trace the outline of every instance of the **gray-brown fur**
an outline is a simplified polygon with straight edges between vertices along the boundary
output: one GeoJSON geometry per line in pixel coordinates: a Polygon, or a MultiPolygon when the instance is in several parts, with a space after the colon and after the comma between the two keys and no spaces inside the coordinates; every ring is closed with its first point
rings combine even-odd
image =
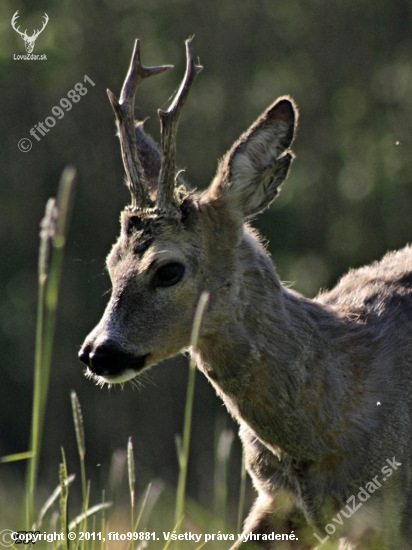
{"type": "Polygon", "coordinates": [[[260,542],[265,548],[312,549],[322,546],[315,534],[325,540],[327,523],[337,530],[330,540],[340,540],[340,549],[376,549],[412,549],[412,396],[412,247],[385,256],[379,263],[348,273],[332,291],[322,293],[312,301],[282,285],[258,235],[244,220],[268,206],[275,197],[293,158],[290,148],[298,114],[291,98],[280,98],[245,133],[222,160],[212,185],[204,193],[182,193],[178,205],[178,216],[168,216],[167,211],[126,209],[122,215],[122,233],[106,261],[113,285],[113,294],[101,321],[85,341],[79,357],[88,365],[88,372],[99,384],[123,382],[162,360],[188,349],[196,304],[202,291],[210,292],[210,302],[203,321],[197,356],[199,369],[206,375],[239,425],[248,469],[259,495],[245,523],[245,534],[290,533],[292,529],[299,540],[284,542],[260,542]],[[379,486],[353,515],[348,512],[347,502],[378,475],[379,486]],[[173,285],[163,286],[164,266],[179,275],[173,285]],[[393,472],[384,482],[382,470],[390,460],[393,472]]]}

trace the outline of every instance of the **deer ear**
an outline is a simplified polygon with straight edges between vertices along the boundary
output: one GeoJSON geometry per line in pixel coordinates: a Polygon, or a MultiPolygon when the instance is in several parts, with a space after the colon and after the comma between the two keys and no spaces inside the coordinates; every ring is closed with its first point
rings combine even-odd
{"type": "Polygon", "coordinates": [[[216,177],[209,191],[209,198],[213,200],[221,197],[229,201],[235,208],[240,209],[242,216],[246,218],[257,214],[270,205],[278,193],[278,189],[287,176],[290,164],[294,157],[292,152],[288,149],[292,143],[298,115],[294,102],[289,98],[281,98],[266,110],[261,116],[240,138],[222,160],[216,177]]]}

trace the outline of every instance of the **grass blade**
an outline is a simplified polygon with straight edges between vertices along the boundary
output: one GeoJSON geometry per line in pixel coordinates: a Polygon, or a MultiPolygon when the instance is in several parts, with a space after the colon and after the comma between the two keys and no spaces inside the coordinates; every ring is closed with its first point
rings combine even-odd
{"type": "Polygon", "coordinates": [[[194,392],[196,363],[193,355],[197,348],[201,324],[205,309],[209,299],[209,294],[205,292],[200,296],[192,329],[191,340],[192,356],[189,367],[189,373],[184,421],[183,440],[179,449],[178,446],[179,458],[179,465],[180,467],[177,492],[175,512],[175,522],[177,525],[181,523],[184,512],[184,505],[186,485],[188,460],[190,441],[191,424],[194,392]]]}
{"type": "Polygon", "coordinates": [[[59,475],[60,489],[61,487],[60,498],[60,516],[61,530],[64,534],[64,538],[65,542],[64,545],[66,550],[70,549],[69,548],[69,541],[68,534],[69,530],[68,513],[68,506],[69,488],[66,457],[65,456],[64,450],[62,447],[62,463],[60,464],[59,475]]]}
{"type": "Polygon", "coordinates": [[[74,530],[76,526],[86,519],[94,515],[100,511],[111,507],[113,503],[111,502],[104,502],[91,507],[85,512],[78,515],[75,519],[71,521],[68,527],[68,531],[74,530]]]}
{"type": "Polygon", "coordinates": [[[245,455],[243,449],[242,452],[241,475],[240,491],[238,508],[237,527],[237,532],[240,533],[242,532],[242,527],[244,512],[245,499],[246,487],[246,474],[245,455]]]}
{"type": "MultiPolygon", "coordinates": [[[[71,393],[71,400],[74,423],[75,428],[76,438],[80,461],[82,489],[83,503],[83,512],[86,512],[88,505],[88,490],[86,477],[85,460],[85,437],[83,419],[80,403],[76,394],[74,390],[71,393]]],[[[84,531],[87,531],[87,523],[84,526],[84,531]]]]}
{"type": "Polygon", "coordinates": [[[32,411],[32,422],[30,446],[33,457],[29,460],[28,467],[26,485],[26,514],[27,530],[31,529],[33,521],[34,494],[38,465],[38,459],[41,435],[41,412],[43,408],[42,399],[45,393],[42,387],[44,383],[44,367],[43,358],[44,336],[45,312],[45,299],[48,270],[48,260],[50,252],[50,239],[54,230],[55,220],[56,204],[55,199],[49,199],[46,205],[45,214],[41,222],[39,257],[38,264],[38,294],[36,336],[35,361],[34,388],[32,411]]]}
{"type": "MultiPolygon", "coordinates": [[[[104,533],[106,532],[106,516],[105,514],[106,508],[102,508],[101,525],[101,532],[104,533]]],[[[105,541],[104,540],[105,537],[102,537],[101,541],[100,550],[104,550],[106,545],[105,541]]],[[[105,499],[105,492],[103,489],[102,496],[102,500],[104,503],[105,499]]]]}
{"type": "Polygon", "coordinates": [[[215,461],[214,483],[215,485],[215,514],[225,522],[227,519],[227,499],[228,485],[227,474],[230,454],[234,436],[233,431],[224,429],[220,433],[217,438],[217,445],[215,461]]]}
{"type": "MultiPolygon", "coordinates": [[[[183,520],[183,517],[181,517],[179,521],[175,524],[173,531],[178,533],[180,530],[181,525],[183,520]]],[[[172,542],[172,538],[170,536],[163,548],[163,550],[168,550],[169,547],[172,542]]]]}
{"type": "MultiPolygon", "coordinates": [[[[39,513],[38,519],[34,527],[35,529],[39,529],[47,512],[51,507],[57,499],[61,493],[61,485],[58,485],[56,488],[47,500],[41,509],[39,513]]],[[[73,482],[75,478],[74,473],[68,477],[66,481],[67,485],[69,485],[73,482]]]]}
{"type": "Polygon", "coordinates": [[[130,496],[131,502],[131,529],[133,532],[134,528],[135,502],[135,468],[132,437],[129,437],[127,449],[128,474],[130,496]]]}
{"type": "Polygon", "coordinates": [[[147,501],[151,488],[151,483],[149,483],[146,491],[141,505],[139,511],[138,516],[136,522],[132,527],[133,532],[137,532],[138,531],[138,527],[140,523],[142,515],[145,509],[147,501]]]}
{"type": "Polygon", "coordinates": [[[75,177],[75,170],[69,166],[63,171],[59,185],[57,201],[57,214],[55,224],[55,229],[52,239],[52,246],[50,262],[50,267],[47,281],[45,297],[45,306],[46,310],[44,338],[43,343],[43,362],[44,378],[41,417],[43,421],[47,395],[52,352],[54,338],[58,300],[62,272],[68,220],[71,207],[71,200],[75,177]]]}
{"type": "Polygon", "coordinates": [[[53,344],[58,298],[62,269],[65,239],[70,203],[71,192],[74,184],[75,172],[73,168],[66,168],[63,172],[59,186],[58,199],[49,199],[41,224],[38,269],[38,299],[36,332],[34,382],[30,444],[30,451],[32,455],[28,463],[26,479],[26,520],[27,530],[31,529],[33,523],[34,503],[34,497],[37,475],[43,425],[48,390],[52,348],[53,344]]]}
{"type": "Polygon", "coordinates": [[[0,463],[6,463],[18,461],[22,460],[26,460],[33,457],[34,455],[33,451],[25,451],[27,452],[23,452],[5,456],[0,458],[0,463]]]}
{"type": "Polygon", "coordinates": [[[156,503],[164,488],[163,482],[156,480],[154,482],[150,482],[147,489],[140,506],[138,516],[134,527],[134,531],[138,532],[138,528],[141,524],[145,527],[151,515],[153,509],[156,503]]]}
{"type": "MultiPolygon", "coordinates": [[[[85,457],[85,436],[84,431],[83,418],[79,401],[76,392],[72,390],[71,395],[71,402],[75,428],[76,438],[79,453],[81,461],[83,462],[85,457]]],[[[85,483],[84,488],[85,490],[85,483]]]]}

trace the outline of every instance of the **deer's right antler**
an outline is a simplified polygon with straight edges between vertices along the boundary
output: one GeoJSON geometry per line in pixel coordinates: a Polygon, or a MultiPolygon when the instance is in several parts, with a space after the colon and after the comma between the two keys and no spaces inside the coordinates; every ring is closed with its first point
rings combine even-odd
{"type": "Polygon", "coordinates": [[[159,210],[166,210],[174,206],[174,192],[176,172],[175,164],[176,148],[176,137],[179,118],[181,110],[186,100],[192,85],[197,75],[204,67],[195,64],[191,44],[192,38],[185,41],[186,47],[186,54],[187,62],[185,75],[178,91],[171,105],[167,111],[159,110],[158,112],[161,123],[161,133],[162,161],[157,192],[156,203],[159,210]]]}
{"type": "Polygon", "coordinates": [[[108,96],[116,117],[122,154],[123,162],[127,176],[127,182],[132,198],[132,208],[138,208],[143,209],[153,206],[148,189],[148,182],[141,162],[138,155],[135,131],[134,113],[135,95],[139,85],[145,79],[149,77],[173,68],[173,65],[167,65],[155,67],[146,67],[141,63],[140,52],[140,40],[136,39],[135,45],[130,66],[121,92],[120,101],[118,101],[110,90],[107,90],[108,96]]]}

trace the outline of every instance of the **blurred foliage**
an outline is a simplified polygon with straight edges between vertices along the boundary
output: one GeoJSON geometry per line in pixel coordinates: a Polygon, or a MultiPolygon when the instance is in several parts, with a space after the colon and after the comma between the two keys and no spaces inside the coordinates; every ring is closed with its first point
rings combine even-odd
{"type": "MultiPolygon", "coordinates": [[[[187,375],[186,362],[181,358],[150,370],[144,390],[137,392],[131,387],[100,390],[85,380],[75,354],[87,333],[101,316],[110,286],[103,262],[118,232],[118,214],[130,197],[123,183],[123,168],[106,87],[118,95],[130,60],[134,38],[141,38],[144,64],[175,63],[175,70],[145,82],[138,94],[136,113],[138,118],[149,118],[146,129],[158,138],[157,108],[166,106],[184,71],[184,39],[195,34],[194,49],[205,69],[196,82],[182,116],[178,140],[178,159],[192,185],[203,189],[213,177],[218,158],[278,95],[290,94],[300,107],[301,119],[294,150],[297,156],[280,199],[254,223],[267,239],[281,278],[311,297],[321,288],[332,286],[347,269],[379,258],[386,250],[400,247],[412,240],[412,5],[410,0],[224,0],[68,0],[58,1],[3,0],[0,5],[0,174],[0,287],[1,410],[0,455],[27,450],[30,420],[37,281],[38,226],[47,198],[55,193],[55,184],[65,164],[75,164],[79,173],[67,253],[52,374],[52,390],[46,417],[42,478],[54,485],[61,444],[66,447],[69,463],[76,460],[69,392],[74,387],[83,404],[89,463],[102,485],[108,474],[108,457],[118,448],[124,448],[129,435],[134,439],[138,477],[142,485],[154,475],[174,484],[178,473],[174,437],[181,432],[187,375]],[[86,74],[96,85],[85,84],[88,91],[39,142],[30,136],[30,129],[52,115],[52,109],[86,74]],[[10,19],[18,9],[20,29],[38,29],[45,11],[50,21],[37,40],[33,54],[47,54],[47,61],[17,61],[12,56],[26,53],[21,37],[11,28],[10,19]],[[31,152],[21,153],[16,144],[26,136],[34,143],[31,152]]],[[[188,493],[204,503],[211,502],[215,418],[226,414],[204,378],[197,377],[188,493]]],[[[240,445],[236,440],[229,483],[237,497],[240,445]]],[[[0,470],[10,475],[10,464],[0,470]]]]}

